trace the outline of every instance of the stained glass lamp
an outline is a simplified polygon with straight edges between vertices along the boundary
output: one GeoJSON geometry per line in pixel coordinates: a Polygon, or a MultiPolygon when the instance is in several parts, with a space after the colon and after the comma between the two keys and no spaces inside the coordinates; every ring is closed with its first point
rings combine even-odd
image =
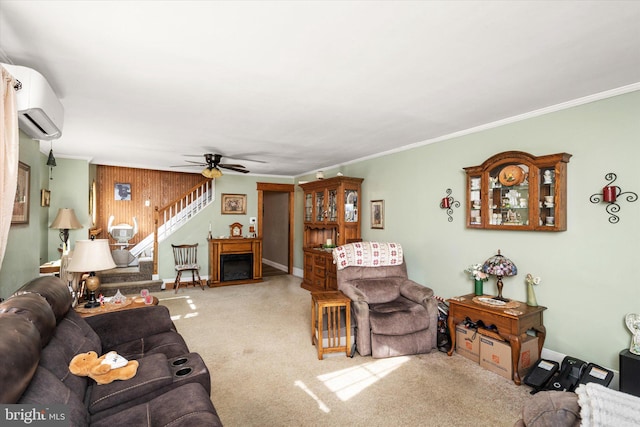
{"type": "Polygon", "coordinates": [[[482,271],[488,274],[497,276],[497,283],[498,295],[492,299],[508,302],[509,300],[503,297],[502,294],[503,285],[502,278],[505,276],[513,276],[517,274],[517,268],[512,261],[500,254],[500,249],[498,253],[490,258],[483,264],[482,271]]]}

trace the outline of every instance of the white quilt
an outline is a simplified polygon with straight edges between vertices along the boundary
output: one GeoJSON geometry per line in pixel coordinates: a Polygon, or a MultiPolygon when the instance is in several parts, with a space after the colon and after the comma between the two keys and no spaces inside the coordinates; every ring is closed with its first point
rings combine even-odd
{"type": "Polygon", "coordinates": [[[582,422],[581,426],[586,427],[636,427],[640,425],[640,398],[635,396],[614,390],[595,383],[582,384],[576,389],[582,422]]]}

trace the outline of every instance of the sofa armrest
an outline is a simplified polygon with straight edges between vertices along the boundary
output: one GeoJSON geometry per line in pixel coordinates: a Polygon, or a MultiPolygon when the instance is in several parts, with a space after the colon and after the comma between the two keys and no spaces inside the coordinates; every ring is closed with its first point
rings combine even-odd
{"type": "Polygon", "coordinates": [[[346,296],[354,302],[369,302],[363,292],[351,283],[349,282],[345,282],[340,284],[339,289],[346,296]]]}
{"type": "Polygon", "coordinates": [[[428,287],[420,285],[417,283],[409,279],[405,279],[400,286],[400,291],[401,295],[408,299],[413,301],[424,305],[424,301],[431,298],[434,294],[432,289],[428,287]]]}
{"type": "Polygon", "coordinates": [[[111,312],[89,317],[85,319],[89,325],[97,334],[101,340],[103,349],[109,349],[117,346],[120,344],[162,333],[170,331],[177,332],[167,307],[159,305],[119,311],[111,312]]]}

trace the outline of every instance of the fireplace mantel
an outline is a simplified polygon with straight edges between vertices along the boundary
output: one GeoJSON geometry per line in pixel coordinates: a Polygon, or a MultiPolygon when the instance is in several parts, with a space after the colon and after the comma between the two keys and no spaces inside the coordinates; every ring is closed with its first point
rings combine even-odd
{"type": "Polygon", "coordinates": [[[209,265],[209,272],[208,287],[214,287],[262,282],[262,238],[224,238],[222,239],[208,239],[209,265]],[[250,252],[253,256],[253,267],[252,278],[248,279],[223,281],[221,275],[221,256],[229,254],[246,254],[250,252]]]}

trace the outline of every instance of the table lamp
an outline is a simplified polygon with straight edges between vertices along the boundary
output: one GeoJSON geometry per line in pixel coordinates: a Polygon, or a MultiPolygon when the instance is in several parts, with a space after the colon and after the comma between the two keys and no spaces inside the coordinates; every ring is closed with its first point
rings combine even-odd
{"type": "Polygon", "coordinates": [[[498,254],[491,257],[483,264],[482,271],[488,274],[497,276],[497,283],[498,295],[492,299],[507,302],[510,300],[503,298],[502,293],[503,286],[502,277],[505,276],[512,276],[517,274],[517,268],[512,261],[500,254],[500,250],[498,250],[498,254]]]}
{"type": "Polygon", "coordinates": [[[96,299],[96,292],[100,286],[100,281],[94,272],[116,268],[116,265],[112,257],[108,239],[97,239],[95,240],[80,240],[76,241],[75,247],[67,270],[71,272],[89,272],[89,277],[85,279],[85,284],[90,293],[89,301],[85,304],[84,308],[93,308],[101,305],[96,299]]]}
{"type": "Polygon", "coordinates": [[[67,253],[68,249],[69,229],[79,229],[83,228],[82,224],[78,220],[73,209],[69,208],[60,208],[55,219],[51,224],[49,228],[60,229],[59,236],[63,244],[63,253],[67,253]]]}

